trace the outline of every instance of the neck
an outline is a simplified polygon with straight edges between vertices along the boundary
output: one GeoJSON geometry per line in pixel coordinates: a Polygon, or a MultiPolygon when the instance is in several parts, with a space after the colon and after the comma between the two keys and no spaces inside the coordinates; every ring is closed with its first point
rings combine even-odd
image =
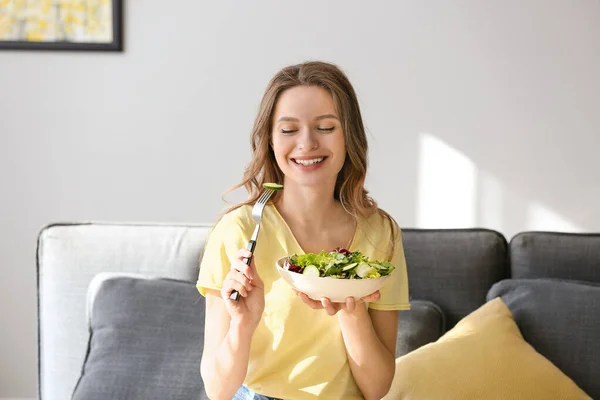
{"type": "Polygon", "coordinates": [[[285,184],[284,189],[276,205],[281,214],[285,216],[286,220],[292,222],[296,225],[311,227],[312,229],[319,230],[328,225],[328,221],[338,216],[340,212],[340,208],[339,204],[334,198],[334,186],[328,187],[324,186],[318,187],[302,187],[292,184],[285,184]]]}

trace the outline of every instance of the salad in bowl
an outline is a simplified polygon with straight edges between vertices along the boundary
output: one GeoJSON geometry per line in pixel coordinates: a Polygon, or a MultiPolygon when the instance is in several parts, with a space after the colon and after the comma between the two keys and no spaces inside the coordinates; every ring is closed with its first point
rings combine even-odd
{"type": "Polygon", "coordinates": [[[333,302],[344,302],[347,297],[353,297],[357,300],[379,290],[394,270],[394,266],[388,262],[383,262],[370,259],[357,250],[351,251],[341,248],[337,248],[330,252],[321,251],[320,253],[295,254],[279,259],[276,264],[280,276],[289,284],[297,290],[306,294],[314,300],[319,300],[323,297],[327,297],[333,302]]]}

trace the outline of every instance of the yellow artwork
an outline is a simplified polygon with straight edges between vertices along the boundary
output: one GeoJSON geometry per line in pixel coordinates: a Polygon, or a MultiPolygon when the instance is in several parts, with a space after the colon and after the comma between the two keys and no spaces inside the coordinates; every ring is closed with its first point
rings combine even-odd
{"type": "MultiPolygon", "coordinates": [[[[0,0],[0,46],[4,41],[8,48],[28,48],[27,44],[63,44],[53,48],[74,49],[78,48],[75,44],[81,44],[80,48],[92,49],[96,48],[115,49],[120,48],[120,29],[114,29],[114,24],[119,23],[120,9],[121,4],[112,0],[0,0]]],[[[34,46],[29,46],[29,48],[41,48],[34,46]]]]}

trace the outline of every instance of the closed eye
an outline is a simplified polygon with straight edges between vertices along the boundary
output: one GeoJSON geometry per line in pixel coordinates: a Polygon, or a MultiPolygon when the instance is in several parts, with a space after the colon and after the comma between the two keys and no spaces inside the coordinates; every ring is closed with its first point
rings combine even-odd
{"type": "Polygon", "coordinates": [[[332,132],[335,128],[336,127],[332,127],[330,128],[318,128],[318,130],[328,132],[332,132]]]}
{"type": "Polygon", "coordinates": [[[290,134],[295,132],[298,130],[291,130],[281,129],[281,132],[284,134],[290,134]]]}

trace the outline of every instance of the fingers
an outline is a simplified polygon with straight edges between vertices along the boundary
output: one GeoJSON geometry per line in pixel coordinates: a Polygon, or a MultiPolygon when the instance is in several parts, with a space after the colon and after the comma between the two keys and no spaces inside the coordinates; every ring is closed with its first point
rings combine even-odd
{"type": "Polygon", "coordinates": [[[252,256],[251,252],[245,249],[238,250],[237,258],[236,262],[232,263],[232,270],[235,266],[235,268],[242,273],[251,280],[255,277],[254,259],[251,260],[250,266],[243,262],[243,258],[248,258],[252,256]]]}
{"type": "Polygon", "coordinates": [[[237,254],[237,259],[232,262],[232,266],[233,266],[249,278],[254,286],[263,288],[263,282],[258,273],[254,260],[253,253],[246,249],[240,249],[237,254]],[[242,260],[245,258],[250,258],[251,257],[251,261],[249,266],[242,260]]]}
{"type": "MultiPolygon", "coordinates": [[[[336,304],[332,303],[330,299],[326,297],[324,297],[319,300],[314,300],[309,297],[304,293],[300,292],[295,289],[292,289],[301,299],[303,302],[313,309],[324,309],[328,315],[332,316],[336,314],[342,308],[340,304],[336,304]]],[[[354,304],[354,300],[355,299],[351,298],[351,304],[354,304]]]]}
{"type": "Polygon", "coordinates": [[[362,302],[371,302],[378,301],[381,297],[379,290],[369,295],[362,298],[361,299],[362,302]]]}
{"type": "Polygon", "coordinates": [[[329,298],[324,297],[322,298],[321,299],[321,304],[327,313],[328,315],[332,316],[336,314],[338,310],[338,309],[335,308],[329,298]]]}
{"type": "Polygon", "coordinates": [[[242,261],[244,257],[251,257],[252,253],[245,249],[241,249],[237,254],[236,260],[232,260],[231,268],[224,281],[221,292],[224,299],[228,299],[234,289],[243,297],[247,297],[249,293],[256,284],[251,280],[257,276],[257,275],[251,266],[249,266],[242,261]]]}
{"type": "Polygon", "coordinates": [[[296,294],[300,296],[301,300],[313,309],[318,309],[323,308],[320,302],[312,299],[305,294],[301,292],[294,290],[296,294]]]}
{"type": "Polygon", "coordinates": [[[345,306],[347,311],[354,311],[356,303],[353,297],[348,297],[345,302],[345,306]]]}
{"type": "Polygon", "coordinates": [[[349,297],[342,303],[333,303],[329,298],[325,297],[322,298],[318,301],[312,299],[305,294],[295,289],[291,289],[301,298],[301,300],[306,304],[313,309],[324,309],[328,315],[332,316],[336,314],[341,310],[351,312],[355,311],[357,305],[366,302],[370,302],[378,300],[380,298],[380,294],[378,291],[364,297],[359,300],[355,300],[353,297],[349,297]]]}
{"type": "Polygon", "coordinates": [[[239,292],[242,297],[248,297],[248,291],[243,284],[233,279],[228,277],[223,283],[223,287],[221,291],[221,296],[226,300],[228,300],[231,293],[235,290],[239,292]]]}
{"type": "Polygon", "coordinates": [[[231,273],[236,273],[242,275],[246,280],[251,281],[252,281],[256,274],[252,270],[250,267],[243,262],[239,260],[237,260],[231,265],[230,272],[231,273]]]}
{"type": "Polygon", "coordinates": [[[244,286],[247,291],[251,291],[253,287],[252,281],[243,273],[237,270],[232,268],[227,277],[228,278],[233,280],[239,283],[243,286],[244,286]]]}

